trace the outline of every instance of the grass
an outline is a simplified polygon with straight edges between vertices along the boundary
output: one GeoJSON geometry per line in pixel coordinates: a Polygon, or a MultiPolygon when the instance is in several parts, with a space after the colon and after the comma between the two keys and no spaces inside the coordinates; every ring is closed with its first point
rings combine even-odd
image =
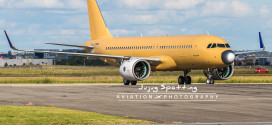
{"type": "MultiPolygon", "coordinates": [[[[0,68],[0,83],[35,83],[42,84],[63,83],[122,83],[122,77],[120,76],[119,69],[114,67],[84,67],[62,66],[46,66],[41,69],[18,69],[0,68]]],[[[272,83],[272,73],[266,74],[256,74],[253,69],[236,69],[234,74],[232,78],[228,80],[220,81],[215,81],[218,83],[272,83]]],[[[183,74],[183,72],[152,72],[150,77],[146,80],[138,83],[176,83],[178,76],[183,74]]],[[[189,74],[192,76],[193,83],[205,83],[206,79],[203,74],[203,71],[193,71],[189,74]]]]}
{"type": "Polygon", "coordinates": [[[23,106],[0,106],[0,124],[13,124],[28,125],[33,124],[31,125],[38,124],[62,124],[60,125],[67,124],[151,124],[152,122],[142,120],[130,119],[122,117],[116,116],[103,115],[98,113],[87,112],[74,110],[65,109],[52,107],[45,107],[23,106]]]}
{"type": "Polygon", "coordinates": [[[27,69],[21,68],[23,69],[4,68],[0,68],[0,77],[51,77],[68,77],[66,76],[72,77],[70,76],[76,77],[80,77],[93,76],[102,75],[107,76],[118,75],[120,74],[118,69],[114,67],[76,67],[70,66],[72,67],[64,66],[44,66],[43,69],[27,69]]]}

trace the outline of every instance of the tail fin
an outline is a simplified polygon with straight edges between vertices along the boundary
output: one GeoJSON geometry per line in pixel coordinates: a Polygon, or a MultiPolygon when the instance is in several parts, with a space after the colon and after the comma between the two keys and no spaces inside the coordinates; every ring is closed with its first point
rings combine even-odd
{"type": "Polygon", "coordinates": [[[265,48],[262,37],[261,32],[259,32],[259,36],[260,48],[261,50],[265,50],[265,48]]]}
{"type": "Polygon", "coordinates": [[[90,26],[91,38],[92,40],[101,39],[111,38],[113,37],[110,33],[108,29],[109,28],[107,28],[102,15],[99,8],[97,3],[96,0],[87,0],[88,7],[89,19],[90,26]]]}

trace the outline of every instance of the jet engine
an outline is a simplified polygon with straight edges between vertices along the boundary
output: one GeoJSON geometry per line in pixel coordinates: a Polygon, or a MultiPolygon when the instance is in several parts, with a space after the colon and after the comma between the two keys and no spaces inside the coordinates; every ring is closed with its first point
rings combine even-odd
{"type": "Polygon", "coordinates": [[[148,78],[151,72],[151,68],[149,63],[147,61],[138,59],[134,59],[136,60],[128,60],[124,62],[123,63],[120,67],[120,73],[123,77],[125,79],[131,81],[140,81],[144,80],[148,78]]]}
{"type": "MultiPolygon", "coordinates": [[[[224,68],[222,68],[214,69],[212,72],[211,70],[212,79],[215,80],[226,80],[232,77],[234,70],[234,65],[230,65],[224,68]]],[[[208,76],[208,71],[206,70],[204,70],[204,74],[207,78],[208,76]]]]}

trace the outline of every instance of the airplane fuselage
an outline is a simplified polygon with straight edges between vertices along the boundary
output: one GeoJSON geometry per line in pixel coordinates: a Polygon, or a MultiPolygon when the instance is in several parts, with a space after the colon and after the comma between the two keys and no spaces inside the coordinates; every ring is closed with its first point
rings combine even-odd
{"type": "MultiPolygon", "coordinates": [[[[92,45],[96,47],[93,51],[87,50],[90,53],[96,54],[117,55],[133,57],[141,57],[156,58],[160,58],[162,62],[161,64],[152,68],[153,71],[181,71],[189,69],[195,70],[202,69],[213,69],[220,68],[228,66],[223,62],[221,57],[222,53],[228,50],[233,50],[229,47],[220,47],[208,48],[209,44],[221,44],[225,45],[229,43],[220,37],[209,35],[185,35],[183,36],[168,36],[134,37],[125,37],[105,39],[90,41],[85,43],[84,46],[90,46],[92,45]]],[[[105,59],[100,59],[112,65],[119,66],[113,59],[105,59]]]]}

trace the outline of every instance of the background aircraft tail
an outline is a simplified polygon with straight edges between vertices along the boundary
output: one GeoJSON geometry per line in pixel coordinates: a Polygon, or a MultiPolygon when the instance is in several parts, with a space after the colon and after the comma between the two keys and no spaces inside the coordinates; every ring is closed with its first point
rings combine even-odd
{"type": "Polygon", "coordinates": [[[265,48],[262,38],[261,32],[259,32],[259,36],[260,48],[261,50],[265,50],[265,48]]]}
{"type": "Polygon", "coordinates": [[[91,40],[104,39],[111,38],[113,37],[110,33],[106,25],[96,0],[87,0],[88,9],[89,17],[90,28],[91,36],[91,40]]]}

